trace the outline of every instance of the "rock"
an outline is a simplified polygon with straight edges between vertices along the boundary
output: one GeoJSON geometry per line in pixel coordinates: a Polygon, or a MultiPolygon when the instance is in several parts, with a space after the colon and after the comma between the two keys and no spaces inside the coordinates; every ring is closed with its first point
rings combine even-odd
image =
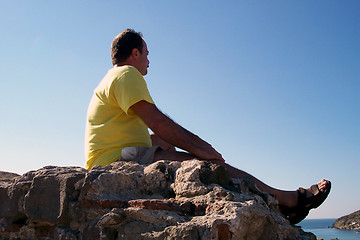
{"type": "Polygon", "coordinates": [[[317,239],[313,234],[303,232],[300,227],[293,226],[280,214],[276,200],[266,193],[260,191],[250,179],[231,179],[225,169],[215,164],[194,160],[182,162],[161,161],[145,166],[130,162],[116,162],[105,167],[96,167],[90,171],[77,167],[59,167],[49,166],[20,176],[15,174],[0,172],[0,239],[108,239],[149,239],[203,239],[317,239]]]}
{"type": "Polygon", "coordinates": [[[0,171],[0,182],[2,183],[11,182],[16,178],[20,177],[20,175],[13,173],[6,172],[2,171],[0,171]]]}
{"type": "Polygon", "coordinates": [[[360,229],[360,210],[345,216],[339,218],[334,222],[333,227],[339,229],[357,230],[358,232],[360,229]]]}
{"type": "Polygon", "coordinates": [[[24,199],[24,214],[38,224],[47,225],[68,225],[71,221],[69,217],[69,202],[77,199],[79,194],[75,191],[74,184],[85,177],[86,170],[79,168],[70,168],[48,167],[39,171],[33,177],[31,186],[24,199]]]}

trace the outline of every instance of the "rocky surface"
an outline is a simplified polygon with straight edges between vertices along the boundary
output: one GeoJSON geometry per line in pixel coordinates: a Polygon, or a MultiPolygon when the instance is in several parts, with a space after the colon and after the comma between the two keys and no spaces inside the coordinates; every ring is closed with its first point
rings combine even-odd
{"type": "Polygon", "coordinates": [[[359,232],[360,228],[360,210],[357,211],[351,214],[341,217],[334,222],[333,227],[339,229],[358,230],[359,232]]]}
{"type": "Polygon", "coordinates": [[[116,162],[106,167],[97,167],[90,171],[77,167],[56,167],[50,166],[34,171],[29,172],[21,176],[10,173],[0,172],[0,239],[60,239],[64,240],[87,239],[187,239],[191,240],[196,239],[206,240],[215,239],[317,239],[312,233],[305,233],[298,227],[293,226],[279,213],[277,201],[267,194],[262,192],[248,179],[230,179],[224,169],[211,163],[194,160],[181,163],[177,162],[161,161],[145,166],[129,162],[116,162]]]}

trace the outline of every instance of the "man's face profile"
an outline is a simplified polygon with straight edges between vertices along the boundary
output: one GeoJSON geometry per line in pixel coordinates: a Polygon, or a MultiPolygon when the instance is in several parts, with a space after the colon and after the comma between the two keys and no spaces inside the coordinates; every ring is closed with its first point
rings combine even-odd
{"type": "Polygon", "coordinates": [[[144,40],[143,43],[142,54],[141,52],[138,58],[137,68],[140,73],[144,76],[148,73],[147,68],[149,67],[149,63],[148,56],[149,52],[147,48],[147,45],[144,40]]]}

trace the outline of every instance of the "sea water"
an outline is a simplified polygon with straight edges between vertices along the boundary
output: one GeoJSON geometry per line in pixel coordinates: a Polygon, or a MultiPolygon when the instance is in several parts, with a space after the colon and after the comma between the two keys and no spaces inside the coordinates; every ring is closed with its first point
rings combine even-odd
{"type": "Polygon", "coordinates": [[[339,239],[340,240],[360,240],[360,234],[355,231],[351,230],[342,230],[331,228],[332,224],[334,223],[336,219],[306,219],[301,222],[298,225],[302,227],[302,229],[306,232],[311,232],[317,236],[317,238],[321,238],[325,240],[339,239]]]}

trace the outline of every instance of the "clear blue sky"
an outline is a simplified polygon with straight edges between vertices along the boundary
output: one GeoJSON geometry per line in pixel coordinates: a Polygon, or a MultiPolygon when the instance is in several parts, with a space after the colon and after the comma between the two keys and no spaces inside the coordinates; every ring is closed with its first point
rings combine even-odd
{"type": "Polygon", "coordinates": [[[247,171],[274,187],[293,190],[300,186],[307,187],[325,177],[333,181],[333,189],[326,203],[310,214],[309,218],[339,217],[360,209],[359,173],[360,159],[360,1],[251,1],[240,1],[0,1],[0,75],[1,79],[0,110],[0,133],[1,170],[22,173],[48,165],[69,166],[84,166],[83,140],[87,107],[93,90],[111,66],[110,47],[113,37],[126,28],[132,28],[143,33],[149,49],[150,69],[146,78],[151,93],[158,106],[180,124],[207,140],[222,154],[229,164],[247,171]]]}

